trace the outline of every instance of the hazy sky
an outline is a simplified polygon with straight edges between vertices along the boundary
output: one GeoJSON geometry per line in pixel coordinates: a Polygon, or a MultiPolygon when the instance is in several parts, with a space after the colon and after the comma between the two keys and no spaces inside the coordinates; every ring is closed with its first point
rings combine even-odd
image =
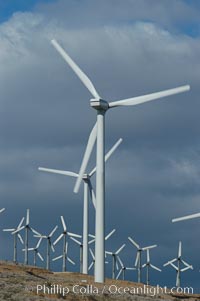
{"type": "MultiPolygon", "coordinates": [[[[199,116],[200,104],[198,96],[200,91],[200,1],[162,0],[115,0],[6,1],[0,0],[0,138],[0,191],[1,207],[8,209],[1,215],[0,228],[14,227],[25,214],[26,208],[30,208],[32,225],[44,234],[51,231],[55,224],[60,225],[55,238],[60,234],[61,228],[59,216],[64,215],[70,231],[82,233],[82,217],[83,190],[77,195],[73,194],[74,179],[56,175],[42,173],[37,170],[38,166],[75,171],[79,169],[89,133],[95,122],[96,116],[89,104],[91,96],[85,88],[51,45],[50,40],[55,37],[92,80],[101,96],[108,100],[116,100],[158,91],[186,84],[191,84],[191,91],[184,94],[174,96],[138,106],[117,108],[108,112],[106,116],[106,149],[110,148],[118,138],[123,137],[123,143],[106,165],[106,230],[118,229],[105,247],[110,250],[116,250],[122,243],[126,243],[126,249],[122,252],[121,259],[129,266],[134,263],[136,251],[127,239],[130,235],[143,246],[156,243],[159,247],[152,251],[152,263],[159,266],[177,255],[178,241],[182,241],[185,260],[192,264],[195,270],[185,272],[183,276],[183,285],[198,287],[199,282],[200,252],[199,239],[200,219],[175,224],[171,223],[171,218],[200,212],[200,142],[199,135],[200,121],[199,116]]],[[[166,266],[161,273],[152,271],[151,283],[173,286],[175,281],[175,271],[166,266]]],[[[1,233],[1,258],[12,259],[12,242],[9,234],[1,233]]],[[[78,248],[71,242],[68,254],[78,263],[78,248]]],[[[90,231],[94,233],[94,211],[91,205],[90,212],[90,231]]],[[[130,272],[127,277],[136,281],[136,272],[130,272]]],[[[90,161],[90,169],[95,165],[95,153],[90,161]]],[[[51,268],[61,269],[61,261],[51,268]]],[[[111,266],[108,266],[108,277],[111,273],[111,266]]],[[[62,250],[58,247],[55,256],[62,250]]],[[[32,246],[37,241],[30,241],[32,246]]]]}

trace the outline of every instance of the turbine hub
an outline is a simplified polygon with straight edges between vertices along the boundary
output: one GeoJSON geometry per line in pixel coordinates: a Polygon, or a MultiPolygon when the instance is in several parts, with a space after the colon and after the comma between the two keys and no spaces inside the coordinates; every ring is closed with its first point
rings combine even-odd
{"type": "Polygon", "coordinates": [[[90,102],[91,107],[92,107],[97,110],[103,111],[107,111],[109,107],[109,106],[108,102],[102,99],[91,99],[90,102]]]}
{"type": "Polygon", "coordinates": [[[87,182],[89,179],[90,178],[88,174],[84,174],[82,178],[83,180],[83,181],[87,182]]]}

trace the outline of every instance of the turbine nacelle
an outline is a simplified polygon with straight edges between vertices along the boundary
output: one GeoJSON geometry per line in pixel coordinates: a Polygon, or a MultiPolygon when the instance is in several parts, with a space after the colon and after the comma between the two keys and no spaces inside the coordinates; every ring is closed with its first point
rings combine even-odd
{"type": "Polygon", "coordinates": [[[94,98],[96,99],[91,99],[90,102],[91,107],[97,110],[107,111],[109,108],[109,106],[108,102],[102,99],[94,98]]]}

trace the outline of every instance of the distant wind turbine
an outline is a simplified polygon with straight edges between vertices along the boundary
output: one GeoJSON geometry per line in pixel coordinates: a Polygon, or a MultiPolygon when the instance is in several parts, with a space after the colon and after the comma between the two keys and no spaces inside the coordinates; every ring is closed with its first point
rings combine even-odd
{"type": "Polygon", "coordinates": [[[189,269],[193,269],[193,267],[194,266],[190,265],[182,259],[182,245],[181,240],[179,243],[178,254],[177,258],[173,258],[175,259],[169,261],[162,266],[166,266],[171,265],[176,271],[176,286],[179,287],[181,286],[181,272],[183,272],[189,269]],[[181,268],[181,264],[182,264],[186,267],[182,268],[181,268]],[[177,262],[177,266],[174,265],[174,262],[177,262]]]}
{"type": "MultiPolygon", "coordinates": [[[[63,237],[63,256],[62,254],[63,262],[62,271],[65,272],[66,270],[66,260],[67,248],[66,250],[67,244],[67,236],[73,236],[71,237],[81,238],[81,235],[80,235],[70,232],[67,231],[66,223],[65,222],[63,216],[61,216],[61,220],[63,228],[63,232],[60,235],[54,242],[53,245],[55,246],[63,237]]],[[[58,259],[61,258],[60,256],[58,259]]]]}
{"type": "Polygon", "coordinates": [[[124,249],[125,245],[124,243],[123,245],[114,252],[112,252],[106,251],[105,253],[112,256],[112,279],[115,279],[116,268],[117,258],[118,254],[124,249]]]}
{"type": "MultiPolygon", "coordinates": [[[[88,173],[84,173],[82,179],[82,180],[84,184],[84,194],[83,215],[83,268],[82,272],[85,274],[89,273],[88,272],[88,231],[89,219],[88,215],[89,205],[89,194],[95,208],[96,206],[96,199],[93,187],[91,182],[91,178],[96,172],[96,167],[95,167],[88,173]]],[[[80,174],[75,173],[75,172],[51,169],[40,167],[38,169],[45,172],[63,175],[78,178],[80,174]]],[[[122,142],[122,138],[120,138],[107,153],[105,156],[105,162],[108,160],[121,143],[122,142]]],[[[96,126],[95,128],[95,132],[93,129],[90,135],[90,138],[92,135],[96,135],[96,126]]]]}
{"type": "Polygon", "coordinates": [[[46,239],[47,244],[46,253],[46,269],[49,270],[50,268],[50,251],[51,249],[54,253],[55,251],[55,250],[53,246],[52,239],[52,237],[56,230],[57,230],[58,226],[56,225],[53,229],[49,234],[50,235],[44,235],[38,234],[40,235],[34,235],[35,237],[42,238],[46,239]]]}
{"type": "Polygon", "coordinates": [[[63,267],[62,272],[66,272],[66,261],[70,262],[72,265],[75,265],[75,262],[67,256],[68,250],[68,242],[66,242],[64,249],[64,250],[63,254],[57,257],[52,259],[52,261],[54,261],[58,260],[62,258],[63,260],[63,267]]]}
{"type": "Polygon", "coordinates": [[[142,264],[142,268],[145,268],[146,266],[146,284],[149,285],[149,269],[151,268],[160,272],[161,272],[161,269],[160,269],[154,265],[151,264],[150,259],[150,253],[149,249],[146,250],[147,254],[147,261],[143,266],[142,264]]]}
{"type": "MultiPolygon", "coordinates": [[[[17,232],[13,235],[14,242],[13,243],[13,260],[16,264],[17,260],[17,241],[19,238],[19,242],[20,240],[21,244],[24,244],[24,242],[21,235],[17,232]]],[[[3,229],[3,231],[8,232],[18,231],[21,227],[23,223],[24,219],[24,217],[23,217],[20,222],[16,228],[3,229]]]]}
{"type": "Polygon", "coordinates": [[[153,245],[145,247],[141,247],[130,237],[128,237],[129,241],[137,248],[137,253],[135,263],[135,267],[137,267],[138,271],[138,283],[142,282],[141,281],[141,271],[142,267],[141,256],[142,251],[143,251],[153,248],[157,247],[157,245],[153,245]]]}
{"type": "Polygon", "coordinates": [[[27,265],[28,265],[28,252],[29,236],[29,232],[31,232],[37,235],[40,235],[40,233],[38,232],[30,226],[30,211],[31,210],[27,209],[26,219],[26,223],[25,226],[21,226],[21,228],[17,228],[16,230],[12,232],[13,236],[15,233],[18,233],[24,229],[25,229],[25,249],[24,264],[27,265]]]}
{"type": "MultiPolygon", "coordinates": [[[[55,48],[67,63],[73,70],[94,98],[90,100],[90,104],[97,112],[97,122],[94,128],[94,132],[97,131],[97,139],[96,158],[97,162],[96,183],[96,224],[95,233],[96,237],[95,246],[95,256],[97,259],[95,262],[95,282],[103,283],[105,276],[104,256],[105,252],[104,240],[105,234],[104,235],[105,225],[105,164],[104,160],[105,152],[105,112],[109,109],[121,106],[133,106],[153,100],[180,93],[187,91],[191,88],[188,85],[172,89],[159,92],[137,97],[111,102],[105,100],[99,95],[90,79],[88,77],[78,66],[58,43],[55,39],[51,41],[55,48]]],[[[79,189],[81,181],[85,172],[93,148],[96,140],[96,136],[95,134],[90,137],[88,142],[88,146],[85,153],[74,190],[77,193],[79,189]]]]}
{"type": "MultiPolygon", "coordinates": [[[[38,250],[40,246],[41,242],[43,238],[41,237],[40,237],[35,247],[31,248],[28,248],[28,251],[32,251],[34,252],[33,263],[35,267],[37,264],[36,265],[37,261],[37,256],[39,257],[41,261],[45,261],[44,260],[42,256],[38,250]]],[[[22,250],[25,251],[25,249],[22,250]]]]}
{"type": "Polygon", "coordinates": [[[136,268],[134,267],[126,267],[123,263],[119,255],[117,255],[117,260],[118,260],[121,267],[118,274],[117,273],[116,280],[119,279],[119,278],[122,273],[122,280],[125,280],[125,274],[126,270],[136,270],[136,268]]]}

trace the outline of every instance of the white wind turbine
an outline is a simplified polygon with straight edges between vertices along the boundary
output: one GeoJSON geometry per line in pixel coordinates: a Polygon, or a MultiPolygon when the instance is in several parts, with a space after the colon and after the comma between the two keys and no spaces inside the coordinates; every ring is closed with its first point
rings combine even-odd
{"type": "Polygon", "coordinates": [[[50,235],[44,235],[38,234],[40,235],[34,235],[35,237],[42,238],[46,239],[47,244],[46,253],[46,269],[49,270],[50,268],[50,251],[51,249],[54,253],[55,251],[55,250],[53,246],[52,239],[52,237],[56,230],[57,230],[58,226],[56,225],[53,229],[49,234],[50,235]]]}
{"type": "Polygon", "coordinates": [[[119,255],[117,256],[117,260],[118,260],[121,267],[117,276],[116,275],[116,280],[119,279],[119,278],[122,273],[122,280],[125,280],[125,274],[126,270],[136,270],[136,268],[134,267],[126,267],[123,263],[119,255]]]}
{"type": "Polygon", "coordinates": [[[66,242],[65,245],[64,249],[63,254],[51,260],[54,261],[58,260],[62,258],[63,259],[62,272],[66,272],[66,263],[67,261],[71,263],[73,265],[75,265],[75,262],[67,256],[68,250],[68,242],[66,242]]]}
{"type": "MultiPolygon", "coordinates": [[[[37,256],[39,257],[41,261],[45,261],[44,260],[42,256],[38,250],[40,246],[41,242],[43,238],[41,237],[40,237],[35,247],[32,248],[28,248],[28,251],[33,251],[34,253],[33,262],[34,266],[36,266],[37,256]]],[[[25,251],[25,249],[22,250],[25,251]]]]}
{"type": "Polygon", "coordinates": [[[142,282],[141,281],[141,271],[142,267],[141,256],[142,251],[143,251],[153,248],[157,247],[157,245],[153,245],[141,248],[131,237],[128,237],[129,241],[137,248],[137,253],[135,263],[135,267],[137,267],[138,273],[138,283],[142,282]]]}
{"type": "Polygon", "coordinates": [[[31,232],[37,235],[40,235],[40,233],[38,232],[30,226],[30,211],[31,210],[27,209],[26,220],[26,224],[20,228],[19,228],[12,232],[13,236],[16,233],[18,233],[24,229],[25,229],[25,249],[24,264],[27,265],[28,263],[28,250],[29,236],[29,232],[31,232]]]}
{"type": "Polygon", "coordinates": [[[193,269],[193,267],[194,266],[190,265],[182,259],[182,245],[181,240],[179,243],[178,254],[177,258],[172,259],[174,260],[169,261],[162,266],[166,266],[171,265],[176,271],[176,286],[179,287],[181,286],[181,272],[183,272],[189,269],[193,269]],[[181,264],[182,264],[186,267],[182,268],[181,268],[181,264]],[[177,266],[175,266],[174,262],[177,262],[177,266]]]}
{"type": "MultiPolygon", "coordinates": [[[[95,250],[95,255],[97,259],[95,263],[95,282],[103,283],[105,275],[104,270],[104,256],[105,250],[104,241],[105,211],[105,164],[104,160],[105,152],[105,114],[108,109],[120,106],[131,106],[136,105],[153,100],[187,91],[191,88],[188,85],[155,93],[112,102],[104,101],[97,92],[93,84],[87,76],[70,57],[55,39],[51,41],[55,48],[76,74],[92,95],[95,98],[90,100],[90,104],[97,112],[97,123],[94,128],[94,131],[97,131],[96,167],[97,165],[96,180],[96,227],[95,231],[96,235],[95,250]]],[[[81,181],[85,172],[89,158],[95,143],[96,136],[92,135],[89,140],[85,155],[83,159],[79,175],[74,190],[77,193],[79,189],[81,181]]]]}
{"type": "MultiPolygon", "coordinates": [[[[96,207],[96,199],[94,191],[92,185],[91,181],[91,177],[96,173],[96,167],[95,167],[88,173],[84,173],[82,179],[82,180],[84,184],[84,194],[83,215],[83,266],[82,273],[87,274],[88,272],[88,232],[89,218],[88,214],[89,206],[89,195],[91,196],[90,197],[93,202],[94,207],[96,207]]],[[[78,178],[79,174],[69,171],[58,170],[39,167],[38,169],[41,171],[63,175],[78,178]]],[[[122,138],[121,137],[107,153],[105,156],[105,162],[108,160],[121,143],[122,142],[122,138]]],[[[96,135],[96,130],[94,131],[92,130],[90,136],[90,138],[92,134],[96,135]]]]}
{"type": "MultiPolygon", "coordinates": [[[[80,250],[79,254],[80,266],[80,273],[83,273],[83,243],[75,238],[70,236],[71,241],[72,240],[79,246],[80,250]]],[[[94,240],[96,239],[91,239],[93,240],[88,241],[88,245],[96,241],[94,240]]]]}
{"type": "Polygon", "coordinates": [[[149,285],[149,271],[150,267],[153,268],[153,269],[158,271],[161,272],[161,269],[160,269],[154,265],[151,264],[150,259],[150,254],[149,249],[145,250],[147,251],[147,261],[143,266],[142,264],[142,268],[145,268],[146,266],[146,284],[149,285]]]}
{"type": "Polygon", "coordinates": [[[120,252],[124,249],[125,245],[124,243],[123,245],[114,252],[112,252],[106,251],[105,253],[112,256],[112,279],[115,279],[116,267],[117,261],[117,257],[120,252]]]}
{"type": "MultiPolygon", "coordinates": [[[[21,236],[18,232],[17,232],[13,235],[14,239],[13,237],[14,240],[13,245],[14,248],[13,253],[13,260],[16,264],[17,260],[17,244],[18,238],[22,245],[23,243],[24,245],[24,242],[21,236]]],[[[9,232],[18,231],[21,227],[23,223],[24,219],[24,217],[23,217],[20,222],[16,228],[2,229],[4,230],[2,231],[9,232]]]]}
{"type": "Polygon", "coordinates": [[[54,259],[56,260],[62,257],[63,258],[63,262],[62,271],[65,272],[66,270],[67,247],[67,236],[73,236],[71,237],[81,238],[81,236],[77,234],[70,232],[67,231],[66,223],[65,222],[63,216],[61,216],[61,220],[63,228],[63,232],[60,235],[54,242],[53,245],[55,246],[63,237],[63,255],[61,257],[54,259]]]}

